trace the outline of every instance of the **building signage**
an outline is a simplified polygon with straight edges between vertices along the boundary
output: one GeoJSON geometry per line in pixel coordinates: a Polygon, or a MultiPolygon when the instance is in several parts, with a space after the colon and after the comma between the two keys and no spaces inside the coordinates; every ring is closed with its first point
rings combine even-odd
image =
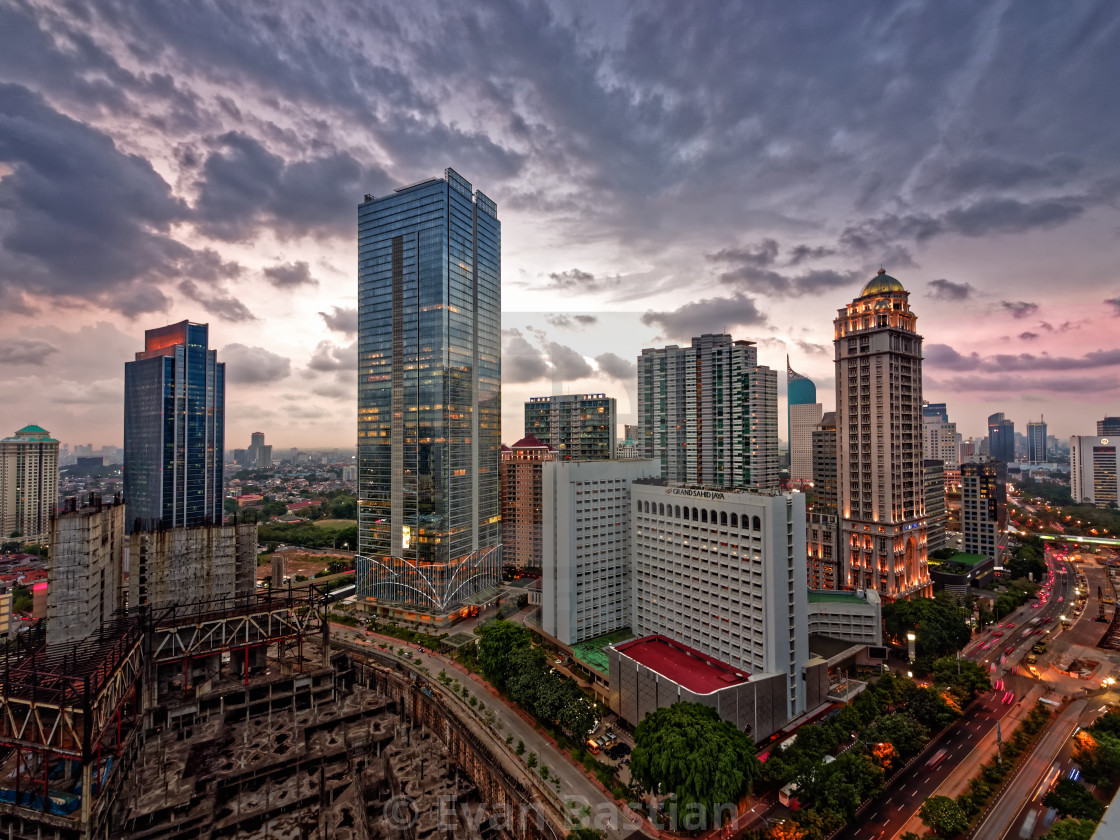
{"type": "Polygon", "coordinates": [[[680,495],[707,499],[722,500],[726,497],[723,492],[683,488],[667,488],[667,495],[680,495]]]}

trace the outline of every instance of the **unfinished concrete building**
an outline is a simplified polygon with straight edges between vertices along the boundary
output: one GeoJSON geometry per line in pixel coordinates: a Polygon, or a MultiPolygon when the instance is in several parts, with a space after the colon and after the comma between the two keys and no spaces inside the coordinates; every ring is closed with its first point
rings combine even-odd
{"type": "Polygon", "coordinates": [[[129,606],[162,609],[174,604],[196,603],[248,595],[255,589],[257,530],[256,523],[233,524],[132,532],[129,543],[129,606]]]}
{"type": "Polygon", "coordinates": [[[202,838],[337,840],[559,840],[565,833],[557,798],[496,739],[488,740],[479,733],[466,703],[394,656],[354,642],[332,640],[326,618],[330,595],[312,585],[276,596],[255,593],[234,606],[222,601],[120,619],[97,637],[64,650],[47,648],[35,633],[25,634],[3,662],[5,683],[0,702],[0,835],[8,840],[191,840],[202,838]]]}
{"type": "Polygon", "coordinates": [[[96,634],[123,605],[123,550],[125,530],[125,507],[117,496],[112,504],[103,504],[100,495],[95,495],[82,507],[75,498],[68,499],[64,510],[53,518],[51,525],[51,550],[48,568],[47,643],[52,646],[71,644],[96,634]]]}

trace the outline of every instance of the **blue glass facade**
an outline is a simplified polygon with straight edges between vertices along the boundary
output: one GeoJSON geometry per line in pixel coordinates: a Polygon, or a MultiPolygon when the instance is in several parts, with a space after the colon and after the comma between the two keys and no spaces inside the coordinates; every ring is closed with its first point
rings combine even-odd
{"type": "Polygon", "coordinates": [[[358,593],[379,603],[404,605],[435,614],[446,614],[500,581],[500,486],[498,469],[500,438],[500,227],[495,204],[449,168],[442,179],[431,179],[379,198],[369,197],[359,208],[359,367],[358,398],[359,517],[358,593]]]}
{"type": "Polygon", "coordinates": [[[145,349],[125,365],[124,491],[126,500],[129,532],[222,523],[223,515],[224,365],[216,361],[216,351],[208,348],[208,325],[185,322],[145,332],[145,349]]]}

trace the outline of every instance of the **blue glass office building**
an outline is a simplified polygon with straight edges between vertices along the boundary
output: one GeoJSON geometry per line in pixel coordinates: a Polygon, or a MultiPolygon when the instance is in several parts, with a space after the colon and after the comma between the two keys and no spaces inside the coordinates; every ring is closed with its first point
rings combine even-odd
{"type": "Polygon", "coordinates": [[[185,321],[145,332],[145,349],[125,365],[124,444],[124,486],[129,532],[221,524],[223,516],[224,364],[216,361],[216,351],[208,348],[208,325],[185,321]]]}
{"type": "Polygon", "coordinates": [[[379,609],[407,608],[421,619],[447,616],[489,596],[499,583],[501,566],[499,457],[500,437],[500,227],[495,204],[450,168],[443,178],[429,179],[378,198],[369,195],[359,207],[359,357],[358,408],[359,514],[358,594],[379,609]]]}

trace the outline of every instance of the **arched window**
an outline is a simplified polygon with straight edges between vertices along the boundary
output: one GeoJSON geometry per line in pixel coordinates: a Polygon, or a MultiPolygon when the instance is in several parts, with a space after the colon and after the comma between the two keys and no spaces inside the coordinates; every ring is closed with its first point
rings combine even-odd
{"type": "Polygon", "coordinates": [[[724,511],[720,511],[720,526],[727,526],[728,520],[727,513],[724,511]]]}
{"type": "Polygon", "coordinates": [[[737,528],[739,523],[738,522],[738,517],[736,513],[731,513],[731,527],[737,528]]]}
{"type": "Polygon", "coordinates": [[[686,506],[683,510],[683,517],[686,521],[690,520],[690,509],[686,506]]]}
{"type": "Polygon", "coordinates": [[[699,514],[697,508],[693,507],[692,510],[692,520],[696,522],[700,521],[699,518],[699,514]]]}
{"type": "Polygon", "coordinates": [[[705,509],[701,509],[701,520],[704,524],[708,522],[708,511],[705,509]]]}
{"type": "Polygon", "coordinates": [[[761,521],[758,516],[754,516],[752,520],[752,530],[757,531],[761,531],[761,521]]]}
{"type": "Polygon", "coordinates": [[[679,505],[675,506],[674,511],[675,518],[679,519],[681,516],[681,509],[679,505]]]}
{"type": "Polygon", "coordinates": [[[710,520],[713,525],[717,522],[717,512],[713,509],[710,513],[710,520]]]}
{"type": "Polygon", "coordinates": [[[658,514],[662,516],[664,516],[665,512],[664,504],[659,502],[658,507],[658,514]]]}
{"type": "Polygon", "coordinates": [[[642,511],[642,502],[639,500],[635,500],[635,508],[636,512],[641,513],[642,511]]]}

